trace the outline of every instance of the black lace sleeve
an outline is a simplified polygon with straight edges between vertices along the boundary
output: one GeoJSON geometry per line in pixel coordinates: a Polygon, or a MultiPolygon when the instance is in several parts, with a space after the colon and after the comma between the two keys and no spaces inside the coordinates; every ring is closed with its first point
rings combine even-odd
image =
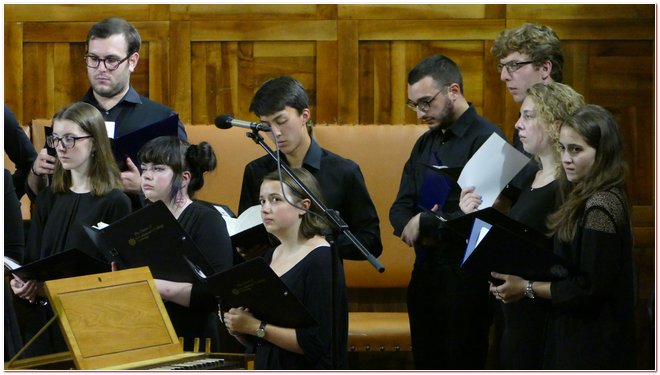
{"type": "Polygon", "coordinates": [[[627,288],[631,254],[631,233],[627,210],[621,195],[616,191],[610,191],[597,193],[587,201],[584,214],[581,220],[575,237],[570,244],[564,244],[565,250],[564,254],[575,267],[576,273],[564,280],[553,283],[551,287],[553,303],[571,309],[589,309],[610,298],[611,294],[622,293],[627,288]]]}

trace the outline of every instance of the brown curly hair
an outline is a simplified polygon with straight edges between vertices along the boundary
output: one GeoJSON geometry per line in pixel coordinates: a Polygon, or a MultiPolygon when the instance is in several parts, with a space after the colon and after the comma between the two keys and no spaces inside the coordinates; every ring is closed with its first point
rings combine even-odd
{"type": "Polygon", "coordinates": [[[552,64],[551,76],[554,81],[559,82],[563,81],[563,64],[564,60],[563,53],[560,46],[560,41],[556,33],[550,27],[543,25],[526,23],[519,27],[502,31],[495,40],[490,53],[499,60],[515,52],[528,55],[533,62],[534,66],[539,67],[546,61],[550,61],[552,64]]]}

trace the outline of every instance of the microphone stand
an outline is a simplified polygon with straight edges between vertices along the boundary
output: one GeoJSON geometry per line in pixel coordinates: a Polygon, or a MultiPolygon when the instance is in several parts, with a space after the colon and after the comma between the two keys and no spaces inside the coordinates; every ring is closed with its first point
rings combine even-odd
{"type": "MultiPolygon", "coordinates": [[[[380,273],[384,272],[384,267],[359,241],[352,233],[347,225],[341,217],[339,212],[328,208],[314,195],[308,189],[290,169],[285,163],[278,163],[278,167],[282,169],[287,175],[291,177],[294,181],[314,203],[321,209],[336,228],[349,239],[362,254],[367,261],[380,273]]],[[[333,369],[337,369],[337,354],[340,349],[337,343],[338,339],[337,334],[337,321],[335,311],[336,300],[337,266],[336,262],[339,258],[337,254],[336,246],[331,230],[326,236],[331,246],[332,262],[332,269],[331,273],[332,281],[332,295],[331,308],[333,320],[332,327],[332,346],[331,351],[332,365],[333,369]]],[[[264,138],[258,134],[259,129],[253,128],[251,132],[247,132],[245,135],[260,145],[277,163],[279,159],[268,145],[264,142],[264,138]]]]}
{"type": "MultiPolygon", "coordinates": [[[[296,175],[292,173],[288,165],[284,164],[281,164],[281,169],[295,181],[295,182],[326,215],[330,220],[358,249],[367,261],[380,273],[384,272],[384,267],[359,241],[352,233],[347,225],[341,217],[339,212],[335,210],[327,208],[317,197],[312,194],[309,190],[299,179],[296,175]]],[[[252,132],[247,132],[246,136],[253,139],[254,142],[258,144],[276,161],[279,159],[265,142],[262,136],[258,134],[259,129],[253,129],[252,132]]]]}

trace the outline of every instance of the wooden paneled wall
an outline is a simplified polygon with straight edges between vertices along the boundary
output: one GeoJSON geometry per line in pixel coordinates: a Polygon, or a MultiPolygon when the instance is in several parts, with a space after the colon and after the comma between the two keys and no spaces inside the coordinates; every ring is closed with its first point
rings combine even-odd
{"type": "Polygon", "coordinates": [[[631,193],[635,205],[653,205],[654,143],[647,141],[654,130],[654,33],[655,5],[493,5],[379,5],[375,4],[217,5],[150,4],[96,5],[4,5],[5,35],[5,100],[24,124],[35,118],[49,118],[61,107],[81,97],[88,87],[82,56],[85,50],[85,35],[93,23],[107,16],[122,16],[136,25],[144,41],[137,70],[131,81],[139,92],[173,107],[187,124],[210,124],[218,114],[231,113],[238,118],[253,119],[248,109],[253,92],[267,79],[282,74],[292,74],[305,85],[311,98],[313,118],[319,123],[364,124],[407,124],[416,122],[415,114],[405,108],[407,71],[424,57],[434,53],[445,53],[459,63],[464,77],[465,95],[483,115],[502,127],[508,135],[512,134],[519,106],[513,102],[500,80],[490,50],[494,38],[505,28],[515,27],[527,21],[547,24],[555,29],[561,39],[565,55],[565,82],[584,94],[588,101],[605,106],[618,116],[626,141],[626,149],[631,165],[631,193]]]}
{"type": "Polygon", "coordinates": [[[655,5],[525,5],[521,4],[499,5],[389,5],[367,4],[224,5],[142,4],[102,5],[14,5],[4,5],[5,37],[5,101],[25,126],[34,118],[49,118],[60,108],[80,98],[88,87],[83,57],[87,30],[95,22],[107,16],[121,16],[135,24],[144,41],[132,83],[138,92],[174,107],[186,124],[210,124],[218,114],[231,113],[237,118],[253,119],[248,109],[252,95],[265,80],[283,74],[293,75],[305,85],[311,98],[313,119],[319,123],[362,124],[416,124],[415,114],[406,108],[406,73],[422,58],[434,53],[444,53],[458,62],[464,77],[465,95],[481,113],[511,135],[519,107],[512,99],[499,79],[490,50],[493,40],[503,29],[517,26],[528,21],[546,24],[554,28],[560,37],[565,55],[565,82],[584,94],[588,102],[603,105],[615,114],[621,126],[630,167],[630,190],[633,204],[653,210],[654,202],[654,108],[655,5]]]}
{"type": "Polygon", "coordinates": [[[80,98],[88,88],[83,57],[87,30],[95,22],[107,16],[122,16],[136,25],[144,41],[132,83],[138,92],[174,107],[186,124],[210,124],[218,114],[231,113],[237,118],[252,119],[248,109],[252,95],[265,80],[283,74],[293,75],[305,85],[311,98],[313,119],[319,123],[362,124],[416,124],[415,113],[406,109],[406,73],[422,58],[434,53],[444,53],[458,62],[464,77],[465,95],[481,113],[511,135],[519,107],[512,99],[499,79],[490,50],[494,38],[505,28],[515,27],[527,21],[546,24],[554,28],[561,39],[565,57],[565,82],[584,94],[588,102],[603,105],[616,115],[624,135],[627,156],[630,163],[630,191],[634,205],[654,207],[654,143],[649,138],[654,132],[654,87],[655,5],[518,5],[376,5],[321,5],[307,4],[285,5],[155,5],[143,4],[103,5],[4,5],[5,35],[5,100],[24,125],[36,118],[49,118],[60,108],[80,98]]]}

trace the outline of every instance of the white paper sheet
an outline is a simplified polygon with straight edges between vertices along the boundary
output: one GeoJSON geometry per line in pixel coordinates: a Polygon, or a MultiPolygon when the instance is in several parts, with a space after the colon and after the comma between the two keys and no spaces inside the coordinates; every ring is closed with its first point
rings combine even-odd
{"type": "Polygon", "coordinates": [[[491,207],[500,193],[511,180],[530,160],[527,156],[517,150],[497,134],[493,133],[489,138],[477,151],[466,164],[458,180],[459,186],[463,189],[470,186],[475,186],[475,193],[482,195],[482,204],[478,207],[481,209],[491,207]]]}

